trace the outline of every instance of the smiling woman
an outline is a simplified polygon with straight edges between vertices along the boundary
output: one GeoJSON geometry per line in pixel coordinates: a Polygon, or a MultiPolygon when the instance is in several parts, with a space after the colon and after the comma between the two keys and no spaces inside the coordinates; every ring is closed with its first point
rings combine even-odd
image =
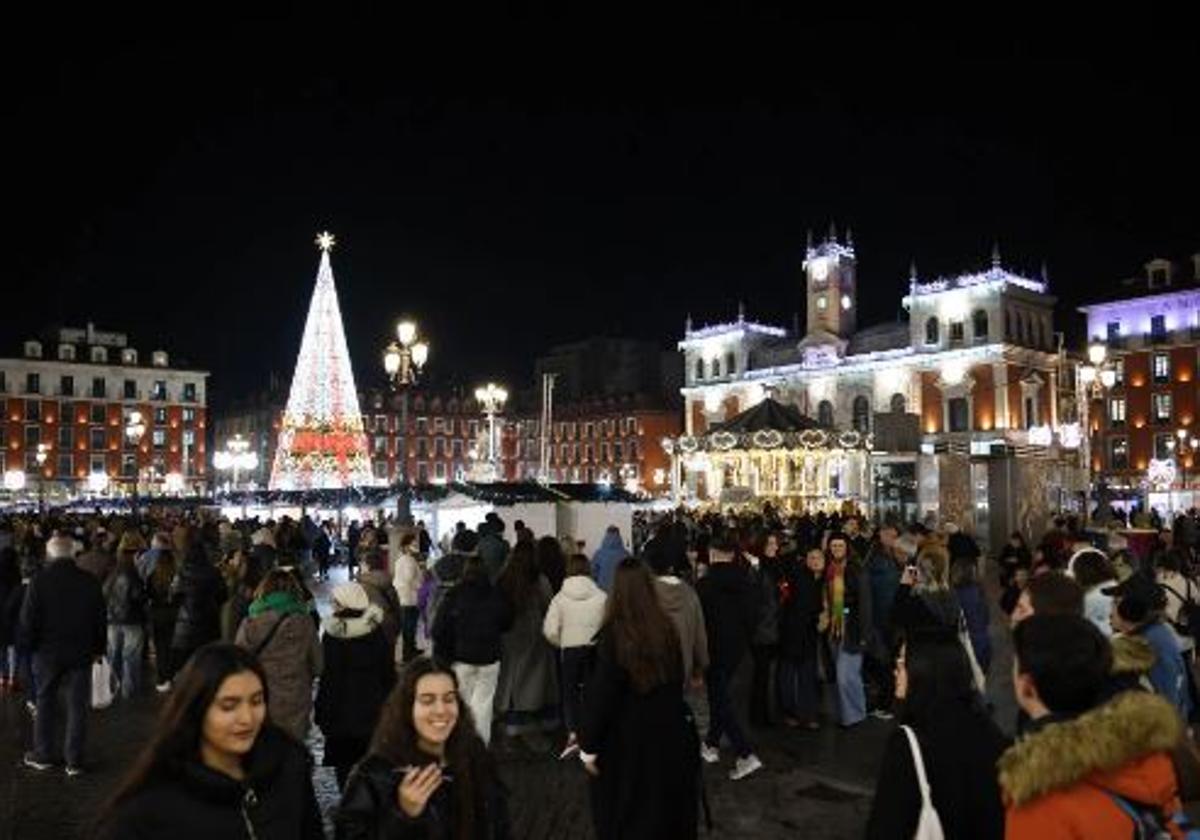
{"type": "Polygon", "coordinates": [[[101,838],[167,838],[185,840],[223,836],[313,840],[324,836],[314,794],[308,757],[304,747],[268,722],[267,685],[262,668],[250,653],[231,645],[215,644],[198,649],[176,680],[150,741],[102,812],[97,824],[101,838]]]}

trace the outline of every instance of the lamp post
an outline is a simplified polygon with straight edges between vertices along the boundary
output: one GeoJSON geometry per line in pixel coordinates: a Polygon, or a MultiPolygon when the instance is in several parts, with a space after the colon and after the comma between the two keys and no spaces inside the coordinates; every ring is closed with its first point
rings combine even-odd
{"type": "MultiPolygon", "coordinates": [[[[1187,478],[1188,462],[1189,458],[1194,459],[1197,449],[1200,444],[1200,439],[1191,436],[1188,429],[1182,427],[1177,429],[1175,434],[1178,439],[1178,443],[1172,442],[1180,475],[1180,486],[1181,494],[1187,492],[1187,478]]],[[[1185,510],[1188,505],[1184,504],[1185,510]]]]}
{"type": "Polygon", "coordinates": [[[48,457],[49,445],[45,443],[38,443],[35,459],[38,466],[38,504],[39,514],[44,513],[45,501],[45,478],[43,468],[48,457]]]}
{"type": "Polygon", "coordinates": [[[499,475],[497,452],[496,427],[495,417],[498,412],[502,411],[508,397],[507,392],[504,388],[490,382],[483,386],[476,388],[475,397],[488,421],[488,457],[493,481],[498,479],[499,475]]]}
{"type": "Polygon", "coordinates": [[[1078,386],[1077,391],[1080,408],[1080,420],[1083,431],[1083,450],[1085,460],[1088,492],[1085,496],[1084,519],[1088,520],[1090,507],[1087,503],[1093,481],[1092,440],[1092,430],[1090,424],[1090,407],[1092,400],[1102,400],[1108,390],[1116,385],[1116,368],[1108,359],[1107,347],[1102,342],[1095,342],[1088,346],[1088,363],[1077,367],[1078,386]]]}
{"type": "Polygon", "coordinates": [[[390,342],[384,350],[383,363],[393,391],[398,392],[401,403],[399,446],[399,482],[403,485],[399,496],[397,513],[401,526],[412,526],[410,491],[408,486],[407,457],[408,391],[416,383],[428,357],[430,348],[428,342],[418,339],[418,329],[415,321],[403,320],[397,326],[397,339],[390,342]]]}
{"type": "Polygon", "coordinates": [[[133,489],[133,513],[135,518],[139,507],[138,503],[139,497],[139,486],[141,475],[141,467],[139,453],[139,446],[147,428],[140,411],[132,410],[128,416],[124,431],[126,438],[134,448],[135,470],[133,489]]]}
{"type": "Polygon", "coordinates": [[[226,441],[226,448],[214,453],[214,467],[220,471],[232,471],[232,490],[237,490],[239,483],[239,471],[244,470],[255,470],[258,466],[258,454],[250,450],[250,444],[240,433],[226,441]]]}

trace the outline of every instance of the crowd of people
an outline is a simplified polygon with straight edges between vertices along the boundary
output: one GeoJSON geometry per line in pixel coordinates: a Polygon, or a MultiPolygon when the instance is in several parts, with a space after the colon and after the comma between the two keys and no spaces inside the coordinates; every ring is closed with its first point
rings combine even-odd
{"type": "Polygon", "coordinates": [[[856,512],[787,515],[767,507],[755,511],[638,513],[630,541],[613,525],[589,557],[575,538],[541,535],[492,513],[474,529],[462,522],[437,545],[420,524],[294,521],[226,521],[195,512],[144,517],[18,516],[0,520],[0,689],[22,693],[33,723],[28,770],[86,772],[86,715],[100,674],[121,701],[153,688],[165,696],[155,731],[95,822],[101,837],[324,837],[311,774],[315,760],[332,768],[342,797],[331,816],[337,838],[510,837],[508,796],[496,764],[498,743],[577,762],[589,777],[597,838],[694,837],[704,810],[702,764],[720,765],[735,784],[763,770],[762,748],[784,729],[854,728],[871,718],[898,723],[884,751],[866,836],[907,839],[935,819],[947,837],[1133,836],[1133,826],[1184,836],[1182,802],[1200,797],[1200,768],[1189,726],[1199,712],[1192,664],[1200,623],[1196,511],[1179,516],[1136,553],[1116,531],[1095,532],[1064,516],[1034,542],[1017,533],[988,560],[971,534],[951,523],[870,523],[856,512]],[[992,699],[994,609],[1009,615],[1017,720],[997,720],[992,699]],[[320,615],[314,590],[340,562],[350,567],[320,615]]]}

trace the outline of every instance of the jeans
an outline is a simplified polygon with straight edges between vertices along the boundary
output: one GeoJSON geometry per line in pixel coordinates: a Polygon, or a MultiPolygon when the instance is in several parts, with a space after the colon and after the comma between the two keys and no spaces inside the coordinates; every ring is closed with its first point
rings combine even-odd
{"type": "Polygon", "coordinates": [[[818,707],[818,662],[816,649],[808,659],[795,660],[780,657],[778,664],[777,675],[780,705],[784,714],[794,719],[807,722],[816,720],[818,707]]]}
{"type": "Polygon", "coordinates": [[[478,665],[456,662],[452,666],[458,681],[459,695],[470,709],[478,733],[486,745],[490,743],[494,700],[500,668],[500,662],[484,665],[478,665]]]}
{"type": "Polygon", "coordinates": [[[576,733],[579,724],[583,688],[595,649],[591,646],[564,647],[561,652],[561,683],[564,724],[568,733],[576,733]]]}
{"type": "Polygon", "coordinates": [[[91,664],[73,668],[55,668],[40,661],[35,664],[38,682],[37,712],[34,724],[34,753],[36,758],[43,761],[54,761],[58,751],[53,747],[58,713],[58,702],[60,693],[65,695],[66,705],[66,731],[64,755],[67,766],[79,767],[82,763],[88,710],[91,697],[91,664]]]}
{"type": "Polygon", "coordinates": [[[110,624],[108,628],[108,641],[107,652],[114,673],[119,680],[121,697],[128,699],[134,695],[139,685],[142,665],[142,657],[145,634],[144,628],[140,625],[110,624]]]}
{"type": "Polygon", "coordinates": [[[417,625],[420,613],[419,608],[415,606],[400,606],[401,636],[403,641],[402,658],[405,663],[417,657],[416,636],[417,625]]]}
{"type": "Polygon", "coordinates": [[[839,721],[844,726],[850,726],[861,722],[866,716],[866,702],[862,676],[863,653],[859,652],[853,653],[846,651],[841,641],[832,641],[832,645],[835,663],[837,685],[839,721]]]}
{"type": "Polygon", "coordinates": [[[753,751],[734,707],[732,686],[735,670],[717,665],[711,665],[706,673],[706,684],[709,707],[709,729],[705,741],[709,746],[718,747],[724,734],[728,736],[738,758],[750,756],[753,751]]]}

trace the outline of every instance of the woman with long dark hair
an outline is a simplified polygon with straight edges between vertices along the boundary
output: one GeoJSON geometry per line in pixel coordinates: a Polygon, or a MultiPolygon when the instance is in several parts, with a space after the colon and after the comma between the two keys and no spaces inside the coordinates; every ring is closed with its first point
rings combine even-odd
{"type": "Polygon", "coordinates": [[[997,783],[996,762],[1007,746],[1007,739],[989,717],[976,690],[972,670],[957,633],[951,628],[926,626],[912,631],[902,646],[895,668],[900,727],[893,733],[886,745],[866,834],[867,840],[908,840],[915,836],[922,802],[916,761],[920,761],[946,837],[998,840],[1004,836],[1004,810],[997,783]],[[921,754],[913,753],[908,732],[914,735],[921,754]]]}
{"type": "Polygon", "coordinates": [[[336,815],[337,840],[434,840],[505,840],[510,836],[505,795],[487,749],[475,730],[469,707],[460,703],[455,672],[427,657],[420,657],[406,665],[401,680],[386,700],[367,756],[354,768],[336,815]]]}
{"type": "Polygon", "coordinates": [[[552,729],[557,725],[558,683],[554,650],[543,636],[542,627],[552,596],[550,585],[536,565],[534,545],[520,541],[511,551],[497,582],[512,608],[512,625],[503,636],[499,675],[495,696],[495,708],[500,713],[506,735],[526,736],[541,730],[552,729]]]}
{"type": "Polygon", "coordinates": [[[257,840],[314,840],[324,836],[313,788],[308,756],[304,748],[270,723],[267,714],[267,682],[258,662],[242,649],[226,644],[213,644],[197,649],[177,678],[149,742],[98,817],[97,825],[101,837],[183,840],[220,837],[251,837],[257,840]]]}
{"type": "Polygon", "coordinates": [[[177,665],[172,652],[172,643],[179,607],[172,593],[172,586],[177,570],[173,549],[166,547],[159,547],[153,568],[147,578],[150,626],[153,645],[156,676],[156,688],[160,693],[169,690],[177,665]]]}
{"type": "Polygon", "coordinates": [[[680,645],[673,622],[660,605],[649,569],[637,558],[624,558],[617,566],[597,649],[597,666],[585,692],[583,714],[579,734],[580,756],[592,777],[592,812],[597,840],[649,838],[695,838],[697,825],[700,741],[683,697],[684,672],[680,645]]]}

